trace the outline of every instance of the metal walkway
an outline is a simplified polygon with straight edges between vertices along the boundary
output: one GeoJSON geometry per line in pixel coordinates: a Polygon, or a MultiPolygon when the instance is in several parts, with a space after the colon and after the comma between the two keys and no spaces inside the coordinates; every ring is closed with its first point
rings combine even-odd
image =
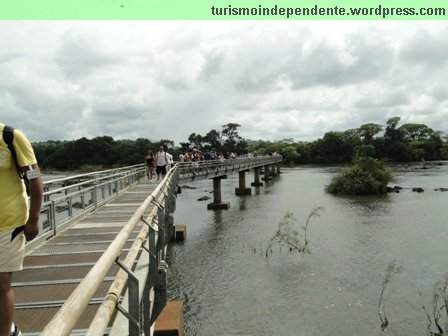
{"type": "MultiPolygon", "coordinates": [[[[38,335],[44,328],[100,257],[116,236],[142,203],[154,190],[157,184],[142,180],[141,182],[114,200],[102,206],[57,236],[49,240],[43,245],[25,257],[23,271],[15,273],[13,279],[13,286],[16,300],[15,321],[24,334],[38,335]]],[[[118,271],[118,266],[113,266],[103,283],[90,302],[89,306],[77,324],[74,331],[82,334],[88,327],[118,271]]],[[[141,224],[139,224],[126,244],[119,258],[124,259],[138,232],[141,224]]]]}
{"type": "Polygon", "coordinates": [[[149,183],[144,177],[143,165],[132,166],[70,177],[46,182],[45,201],[42,205],[39,236],[26,246],[28,253],[24,261],[24,270],[13,275],[13,286],[16,299],[15,321],[25,335],[59,336],[76,335],[100,336],[112,334],[121,335],[116,328],[124,326],[120,319],[113,323],[118,310],[127,318],[126,334],[133,336],[152,335],[152,326],[166,304],[167,296],[167,280],[166,245],[172,239],[175,228],[174,215],[179,181],[192,181],[200,179],[213,179],[214,203],[220,203],[220,180],[233,173],[240,173],[239,187],[244,187],[244,173],[253,168],[256,183],[260,167],[265,167],[265,175],[271,174],[274,165],[281,161],[281,157],[258,157],[210,162],[176,164],[159,183],[149,183]]]}

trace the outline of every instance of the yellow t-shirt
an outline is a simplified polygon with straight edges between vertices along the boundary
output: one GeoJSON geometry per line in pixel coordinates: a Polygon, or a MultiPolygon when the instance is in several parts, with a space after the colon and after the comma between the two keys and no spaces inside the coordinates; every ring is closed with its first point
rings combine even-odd
{"type": "MultiPolygon", "coordinates": [[[[3,139],[3,129],[5,125],[0,122],[0,231],[10,230],[25,224],[28,217],[28,199],[24,184],[17,172],[10,152],[6,144],[3,139]]],[[[20,167],[28,166],[37,163],[32,146],[21,131],[15,129],[13,144],[17,155],[17,159],[20,167]]]]}

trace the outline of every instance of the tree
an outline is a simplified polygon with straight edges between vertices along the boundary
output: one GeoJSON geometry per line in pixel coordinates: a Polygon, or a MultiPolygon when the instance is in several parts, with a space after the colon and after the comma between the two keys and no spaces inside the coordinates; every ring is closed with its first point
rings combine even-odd
{"type": "Polygon", "coordinates": [[[230,123],[226,124],[221,127],[223,128],[221,133],[223,137],[226,137],[225,143],[227,151],[231,151],[235,150],[235,146],[236,144],[241,138],[238,133],[238,128],[242,126],[241,125],[236,123],[230,123]]]}
{"type": "Polygon", "coordinates": [[[373,137],[380,132],[383,128],[383,126],[379,124],[371,123],[366,123],[368,124],[364,124],[358,129],[358,133],[361,137],[366,145],[370,145],[372,142],[373,137]]]}
{"type": "Polygon", "coordinates": [[[242,125],[235,123],[229,123],[222,126],[222,135],[226,137],[230,141],[235,141],[239,139],[240,139],[240,137],[237,130],[242,125]]]}
{"type": "Polygon", "coordinates": [[[393,117],[388,119],[385,130],[383,146],[379,151],[382,157],[386,157],[395,161],[400,161],[404,162],[408,161],[412,161],[414,157],[412,149],[408,142],[404,138],[403,129],[397,127],[401,117],[393,117]]]}
{"type": "Polygon", "coordinates": [[[200,134],[192,133],[188,138],[188,140],[193,147],[200,149],[203,147],[204,138],[200,134]]]}
{"type": "Polygon", "coordinates": [[[397,140],[400,141],[402,140],[402,132],[396,128],[400,120],[400,117],[392,117],[387,120],[386,125],[384,137],[385,138],[387,142],[392,142],[397,140]]]}
{"type": "Polygon", "coordinates": [[[117,163],[120,157],[120,153],[117,149],[116,143],[112,137],[108,136],[99,136],[101,137],[96,137],[91,140],[90,141],[93,153],[89,160],[88,164],[95,165],[105,165],[110,166],[117,163]]]}
{"type": "Polygon", "coordinates": [[[184,152],[188,151],[190,148],[190,143],[188,142],[181,142],[179,143],[180,147],[180,150],[184,152]]]}
{"type": "Polygon", "coordinates": [[[243,154],[248,152],[247,149],[248,145],[245,139],[242,139],[236,143],[235,148],[234,148],[237,154],[243,154]]]}
{"type": "Polygon", "coordinates": [[[203,139],[209,146],[210,148],[208,149],[213,149],[219,151],[220,151],[221,147],[221,136],[220,132],[214,129],[212,129],[207,133],[203,139]]]}
{"type": "Polygon", "coordinates": [[[332,131],[325,133],[324,137],[312,143],[311,150],[311,155],[315,158],[317,162],[324,163],[345,163],[351,161],[355,147],[360,144],[360,140],[359,136],[355,136],[352,132],[339,132],[332,131]]]}
{"type": "Polygon", "coordinates": [[[428,139],[431,136],[436,132],[432,131],[434,130],[423,124],[408,123],[403,125],[398,129],[402,131],[402,132],[404,140],[411,141],[419,141],[428,139]]]}
{"type": "Polygon", "coordinates": [[[171,140],[167,139],[161,139],[159,143],[164,146],[164,148],[169,150],[170,149],[174,148],[175,142],[171,140]]]}

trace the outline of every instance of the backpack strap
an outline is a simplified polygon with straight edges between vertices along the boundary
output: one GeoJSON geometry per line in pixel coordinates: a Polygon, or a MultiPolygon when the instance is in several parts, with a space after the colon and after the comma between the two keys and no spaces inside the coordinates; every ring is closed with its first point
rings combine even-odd
{"type": "Polygon", "coordinates": [[[16,152],[15,148],[13,144],[14,138],[14,128],[10,126],[6,125],[5,125],[3,129],[3,141],[7,144],[9,151],[10,149],[12,159],[14,163],[17,173],[18,174],[20,178],[24,180],[27,193],[29,196],[29,182],[27,178],[23,173],[19,166],[16,152]]]}
{"type": "Polygon", "coordinates": [[[5,125],[3,131],[3,139],[11,153],[12,158],[17,172],[22,179],[23,175],[21,171],[18,163],[17,156],[13,143],[14,139],[14,128],[10,126],[5,125]]]}

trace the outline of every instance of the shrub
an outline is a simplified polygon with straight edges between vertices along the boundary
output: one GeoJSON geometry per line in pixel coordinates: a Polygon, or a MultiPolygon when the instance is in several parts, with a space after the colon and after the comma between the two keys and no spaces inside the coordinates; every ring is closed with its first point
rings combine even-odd
{"type": "Polygon", "coordinates": [[[392,178],[392,174],[384,165],[380,160],[366,156],[356,157],[352,167],[344,169],[344,170],[333,178],[331,182],[326,188],[327,191],[333,194],[356,195],[366,195],[383,194],[387,192],[387,184],[392,178]]]}

